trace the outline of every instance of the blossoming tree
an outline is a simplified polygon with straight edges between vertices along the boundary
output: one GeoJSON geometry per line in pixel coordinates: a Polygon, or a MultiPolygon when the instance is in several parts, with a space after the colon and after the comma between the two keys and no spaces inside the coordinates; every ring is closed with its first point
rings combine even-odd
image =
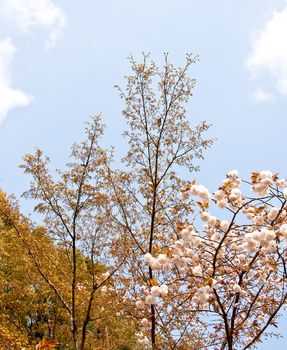
{"type": "MultiPolygon", "coordinates": [[[[276,174],[266,171],[252,173],[250,182],[240,181],[237,171],[230,171],[218,190],[211,195],[206,188],[193,182],[181,189],[183,200],[187,200],[191,196],[195,198],[199,207],[199,218],[178,226],[178,237],[169,248],[168,253],[146,254],[146,263],[154,269],[158,282],[158,286],[152,286],[137,305],[145,308],[152,304],[157,311],[164,309],[167,314],[173,308],[175,300],[182,300],[181,307],[176,311],[190,321],[187,327],[177,329],[174,335],[174,341],[170,349],[209,349],[220,350],[247,349],[255,347],[264,336],[277,335],[269,330],[274,325],[286,303],[287,295],[287,251],[286,247],[287,233],[287,183],[276,174]],[[218,214],[212,216],[212,205],[221,208],[223,212],[213,208],[218,214]],[[242,187],[246,187],[246,194],[242,193],[242,187]],[[166,280],[166,271],[171,273],[166,280]]],[[[145,318],[142,324],[146,324],[145,318]]]]}

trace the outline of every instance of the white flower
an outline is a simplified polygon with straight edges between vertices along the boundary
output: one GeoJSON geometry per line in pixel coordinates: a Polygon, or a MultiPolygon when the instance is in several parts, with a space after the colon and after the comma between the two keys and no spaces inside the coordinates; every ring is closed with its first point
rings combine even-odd
{"type": "Polygon", "coordinates": [[[172,259],[172,260],[176,265],[180,265],[182,263],[182,259],[179,255],[175,254],[172,259]]]}
{"type": "Polygon", "coordinates": [[[217,218],[214,216],[210,216],[208,222],[209,225],[212,226],[216,223],[217,218]]]}
{"type": "Polygon", "coordinates": [[[252,221],[254,221],[252,222],[256,225],[262,225],[264,222],[264,220],[262,216],[254,216],[252,221]]]}
{"type": "Polygon", "coordinates": [[[270,241],[266,248],[266,252],[270,253],[274,253],[276,251],[277,245],[276,247],[276,243],[275,241],[271,241],[271,243],[270,241]]]}
{"type": "Polygon", "coordinates": [[[147,336],[146,336],[142,338],[140,338],[137,340],[138,344],[146,346],[150,345],[149,344],[149,340],[147,336]]]}
{"type": "Polygon", "coordinates": [[[166,255],[167,254],[159,254],[157,258],[158,262],[163,265],[169,262],[169,260],[166,255]]]}
{"type": "Polygon", "coordinates": [[[247,216],[246,214],[247,219],[252,220],[254,218],[254,214],[252,213],[247,213],[247,216]]]}
{"type": "Polygon", "coordinates": [[[185,229],[181,230],[181,237],[185,239],[187,239],[190,235],[190,231],[188,229],[185,229]]]}
{"type": "Polygon", "coordinates": [[[196,185],[192,185],[190,188],[190,193],[193,195],[198,195],[197,186],[196,185]]]}
{"type": "Polygon", "coordinates": [[[160,262],[156,259],[149,253],[147,253],[146,255],[145,253],[144,259],[147,264],[151,267],[157,269],[159,269],[161,266],[160,262]]]}
{"type": "Polygon", "coordinates": [[[279,209],[275,207],[272,207],[267,216],[268,220],[274,220],[277,216],[279,212],[279,209]]]}
{"type": "Polygon", "coordinates": [[[234,284],[233,289],[235,293],[240,293],[241,292],[241,288],[238,284],[234,284]]]}
{"type": "Polygon", "coordinates": [[[207,200],[210,198],[210,194],[207,188],[206,188],[202,185],[192,185],[190,189],[190,192],[192,195],[196,195],[201,197],[202,199],[207,200]]]}
{"type": "Polygon", "coordinates": [[[104,277],[106,280],[110,275],[110,273],[108,271],[104,273],[103,272],[102,277],[104,277]]]}
{"type": "Polygon", "coordinates": [[[224,200],[219,200],[221,201],[217,201],[216,205],[217,203],[218,207],[222,209],[226,207],[227,206],[227,202],[224,200]]]}
{"type": "Polygon", "coordinates": [[[146,253],[148,254],[145,254],[144,259],[145,257],[145,262],[149,264],[147,265],[151,265],[154,259],[150,253],[146,253]]]}
{"type": "Polygon", "coordinates": [[[287,240],[287,224],[284,224],[280,226],[280,229],[279,229],[282,234],[283,234],[284,238],[286,238],[287,240]]]}
{"type": "Polygon", "coordinates": [[[177,248],[181,250],[183,249],[183,242],[180,240],[176,240],[178,241],[174,241],[176,242],[174,243],[176,247],[177,248]]]}
{"type": "Polygon", "coordinates": [[[235,189],[232,189],[230,194],[229,196],[229,200],[232,201],[237,201],[241,199],[242,195],[241,191],[237,188],[233,188],[235,189]]]}
{"type": "Polygon", "coordinates": [[[254,234],[255,236],[255,238],[258,231],[254,231],[256,232],[250,233],[245,234],[246,246],[246,247],[252,251],[254,251],[258,249],[260,245],[258,241],[258,239],[254,239],[254,234]]]}
{"type": "Polygon", "coordinates": [[[141,325],[145,327],[149,326],[149,321],[145,318],[144,317],[141,321],[141,325]]]}
{"type": "Polygon", "coordinates": [[[262,179],[267,179],[271,180],[270,183],[271,185],[273,181],[272,180],[273,175],[271,171],[267,170],[264,171],[262,171],[261,170],[260,175],[262,179]]]}
{"type": "Polygon", "coordinates": [[[209,291],[208,293],[209,287],[202,287],[198,289],[196,295],[199,300],[201,303],[205,303],[208,300],[209,296],[209,291]]]}
{"type": "Polygon", "coordinates": [[[77,289],[80,291],[84,290],[86,288],[83,284],[79,283],[77,286],[77,289]]]}
{"type": "Polygon", "coordinates": [[[220,190],[216,190],[218,191],[214,192],[214,199],[218,201],[219,201],[225,198],[225,194],[224,191],[220,190]]]}
{"type": "Polygon", "coordinates": [[[220,226],[222,230],[222,231],[226,232],[228,229],[230,225],[230,223],[228,221],[224,220],[222,222],[221,220],[220,226]]]}
{"type": "Polygon", "coordinates": [[[207,188],[202,185],[198,185],[197,188],[198,194],[201,198],[206,199],[208,199],[210,196],[210,194],[207,188]]]}
{"type": "Polygon", "coordinates": [[[247,296],[248,292],[244,290],[241,290],[240,293],[240,295],[244,297],[247,296]]]}
{"type": "Polygon", "coordinates": [[[185,252],[188,257],[193,257],[194,254],[192,249],[188,248],[188,250],[187,248],[185,252]]]}
{"type": "Polygon", "coordinates": [[[286,186],[286,180],[282,178],[281,179],[277,179],[276,181],[276,185],[280,188],[282,188],[286,186]]]}
{"type": "Polygon", "coordinates": [[[272,230],[266,229],[265,231],[264,229],[265,236],[268,241],[271,241],[275,239],[276,237],[276,235],[274,231],[272,230]]]}
{"type": "Polygon", "coordinates": [[[266,195],[268,191],[268,186],[264,184],[260,183],[256,183],[258,184],[254,184],[252,188],[254,192],[258,193],[260,195],[266,195]]]}
{"type": "Polygon", "coordinates": [[[137,300],[136,303],[136,307],[139,309],[143,309],[144,308],[144,304],[141,300],[137,300]]]}
{"type": "Polygon", "coordinates": [[[151,295],[155,297],[160,296],[160,287],[158,286],[152,286],[151,289],[151,295]]]}
{"type": "Polygon", "coordinates": [[[213,279],[211,281],[211,286],[214,288],[218,282],[217,280],[213,279]]]}
{"type": "Polygon", "coordinates": [[[155,296],[149,295],[148,295],[145,300],[146,304],[152,305],[156,305],[157,303],[157,298],[155,296]]]}
{"type": "Polygon", "coordinates": [[[194,237],[196,233],[194,231],[191,227],[190,228],[182,230],[181,233],[182,238],[186,241],[190,242],[194,240],[194,237]]]}
{"type": "Polygon", "coordinates": [[[168,286],[164,284],[160,286],[160,295],[162,296],[166,296],[168,293],[168,286]]]}
{"type": "Polygon", "coordinates": [[[283,195],[286,200],[287,198],[287,188],[285,188],[283,192],[283,195]]]}
{"type": "Polygon", "coordinates": [[[210,218],[210,214],[207,212],[205,211],[201,213],[201,217],[202,221],[207,222],[208,222],[210,218]]]}
{"type": "Polygon", "coordinates": [[[197,277],[201,277],[202,275],[202,270],[201,266],[197,265],[199,266],[194,267],[192,270],[192,271],[194,275],[195,276],[197,277]]]}
{"type": "Polygon", "coordinates": [[[237,178],[238,176],[238,171],[234,169],[235,170],[230,171],[228,174],[229,177],[233,178],[237,178]]]}

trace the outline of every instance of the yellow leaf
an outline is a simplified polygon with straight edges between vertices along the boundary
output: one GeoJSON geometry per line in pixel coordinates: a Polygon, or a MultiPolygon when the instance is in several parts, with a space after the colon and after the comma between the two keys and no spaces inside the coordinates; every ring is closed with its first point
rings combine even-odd
{"type": "Polygon", "coordinates": [[[209,205],[210,204],[206,201],[202,202],[204,203],[200,202],[196,202],[197,205],[203,210],[208,209],[209,205]]]}
{"type": "Polygon", "coordinates": [[[258,182],[258,179],[260,175],[259,172],[252,172],[251,175],[251,181],[253,184],[258,182]]]}
{"type": "Polygon", "coordinates": [[[150,281],[151,286],[158,286],[158,282],[156,278],[152,278],[150,281]]]}
{"type": "Polygon", "coordinates": [[[196,202],[196,203],[202,210],[204,208],[203,203],[199,202],[196,202]]]}

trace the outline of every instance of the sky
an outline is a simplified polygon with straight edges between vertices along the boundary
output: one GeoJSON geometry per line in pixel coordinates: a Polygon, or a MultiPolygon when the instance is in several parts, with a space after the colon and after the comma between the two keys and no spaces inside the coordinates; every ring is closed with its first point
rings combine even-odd
{"type": "MultiPolygon", "coordinates": [[[[190,72],[197,82],[188,110],[192,126],[206,119],[212,126],[208,135],[216,140],[214,146],[205,153],[205,160],[200,162],[201,170],[198,174],[189,174],[214,191],[230,169],[237,169],[241,177],[247,178],[251,171],[269,169],[287,178],[287,161],[284,153],[287,148],[287,0],[243,0],[239,1],[189,0],[108,0],[104,1],[86,0],[81,2],[72,0],[0,0],[0,186],[7,192],[19,196],[28,188],[29,180],[18,167],[25,153],[32,153],[38,146],[51,157],[53,167],[61,167],[67,160],[70,145],[83,137],[84,124],[91,115],[101,113],[107,128],[103,143],[116,146],[117,163],[127,147],[120,133],[126,128],[121,112],[123,106],[114,85],[124,86],[124,76],[129,73],[128,57],[131,52],[139,60],[142,51],[151,53],[152,58],[160,65],[163,61],[163,52],[169,52],[171,61],[176,65],[183,65],[186,53],[198,54],[201,60],[193,66],[190,72]]],[[[262,350],[282,349],[287,346],[286,318],[279,324],[286,339],[268,341],[258,348],[262,350]]],[[[34,204],[20,199],[22,210],[26,213],[32,210],[34,204]]]]}

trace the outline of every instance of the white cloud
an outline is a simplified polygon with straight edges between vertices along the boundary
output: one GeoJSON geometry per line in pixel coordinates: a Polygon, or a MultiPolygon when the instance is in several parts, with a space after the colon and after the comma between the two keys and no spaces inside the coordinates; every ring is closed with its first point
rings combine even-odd
{"type": "Polygon", "coordinates": [[[274,99],[273,95],[262,89],[263,88],[258,87],[255,91],[253,95],[254,100],[257,102],[272,102],[274,99]]]}
{"type": "MultiPolygon", "coordinates": [[[[262,29],[257,32],[254,37],[251,50],[248,58],[246,62],[247,67],[253,77],[260,78],[271,77],[272,85],[278,93],[287,96],[287,18],[287,7],[280,11],[273,11],[264,25],[262,29]]],[[[269,94],[259,90],[255,94],[259,100],[263,101],[270,100],[269,94]]]]}
{"type": "Polygon", "coordinates": [[[13,88],[12,84],[10,68],[11,62],[16,51],[16,49],[13,45],[10,38],[6,38],[5,40],[0,41],[0,121],[1,123],[11,109],[22,106],[27,106],[31,101],[32,98],[33,97],[18,89],[13,88]]]}
{"type": "Polygon", "coordinates": [[[22,31],[27,32],[38,27],[46,28],[49,32],[49,38],[46,44],[46,47],[54,46],[62,34],[62,32],[66,25],[66,17],[62,10],[57,6],[56,6],[52,0],[0,0],[0,16],[11,25],[11,23],[22,31]]]}
{"type": "MultiPolygon", "coordinates": [[[[7,24],[9,28],[14,28],[24,34],[30,33],[42,28],[48,31],[49,35],[46,45],[47,48],[54,46],[58,40],[62,36],[62,32],[66,25],[66,18],[64,13],[59,7],[55,5],[54,0],[0,0],[0,22],[7,24]]],[[[27,106],[31,101],[33,97],[19,89],[14,87],[12,83],[11,68],[11,62],[16,51],[17,51],[9,37],[0,42],[0,123],[4,119],[9,111],[14,108],[22,106],[27,106]]]]}

